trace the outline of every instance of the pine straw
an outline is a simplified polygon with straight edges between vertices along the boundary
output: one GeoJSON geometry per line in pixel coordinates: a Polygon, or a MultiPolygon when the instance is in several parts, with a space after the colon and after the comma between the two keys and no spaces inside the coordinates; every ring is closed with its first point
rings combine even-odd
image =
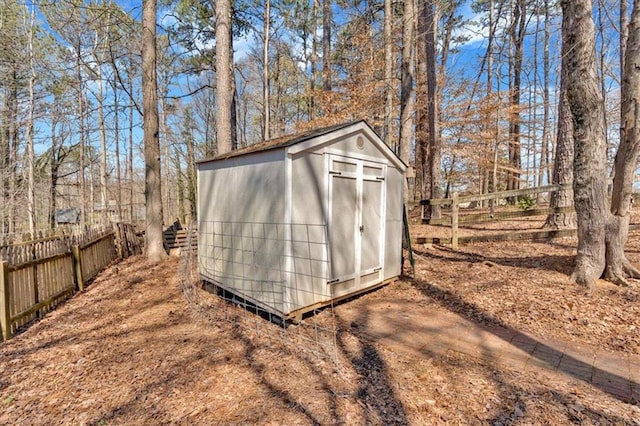
{"type": "MultiPolygon", "coordinates": [[[[569,281],[575,254],[575,238],[565,238],[546,243],[521,242],[481,243],[463,246],[457,253],[439,246],[421,250],[414,284],[416,289],[431,298],[433,304],[459,313],[480,323],[497,324],[528,332],[540,337],[587,343],[609,350],[640,354],[640,281],[632,279],[629,287],[620,287],[599,279],[593,293],[569,281]]],[[[627,246],[627,255],[632,262],[640,262],[640,233],[633,232],[627,246]]]]}
{"type": "MultiPolygon", "coordinates": [[[[359,333],[357,327],[346,321],[346,307],[356,312],[366,311],[367,305],[390,299],[402,300],[422,310],[426,322],[432,309],[445,309],[441,296],[427,294],[417,282],[403,281],[315,315],[318,327],[335,328],[332,350],[308,349],[313,323],[285,330],[194,286],[175,258],[156,265],[136,256],[104,271],[85,292],[75,297],[12,340],[0,345],[0,424],[417,424],[639,424],[640,408],[615,399],[593,387],[563,375],[547,375],[526,371],[515,371],[457,353],[449,353],[440,357],[414,356],[397,348],[386,347],[359,333]]],[[[449,273],[460,271],[460,284],[466,286],[476,267],[489,267],[477,262],[455,262],[449,273]]],[[[423,273],[435,274],[436,260],[418,266],[423,273]]],[[[500,286],[484,284],[476,287],[483,291],[500,286]]]]}

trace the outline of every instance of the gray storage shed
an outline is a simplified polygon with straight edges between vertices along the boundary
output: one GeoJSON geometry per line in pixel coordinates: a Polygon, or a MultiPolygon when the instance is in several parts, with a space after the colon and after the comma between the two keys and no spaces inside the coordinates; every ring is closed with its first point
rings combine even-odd
{"type": "Polygon", "coordinates": [[[248,300],[266,311],[285,318],[299,318],[305,312],[385,283],[401,274],[403,198],[405,165],[364,120],[270,140],[198,163],[198,261],[201,278],[248,300]]]}

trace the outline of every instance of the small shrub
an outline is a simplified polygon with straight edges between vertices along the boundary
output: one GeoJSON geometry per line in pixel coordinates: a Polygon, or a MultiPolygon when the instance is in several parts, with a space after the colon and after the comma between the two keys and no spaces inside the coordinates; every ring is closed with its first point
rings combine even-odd
{"type": "Polygon", "coordinates": [[[521,210],[526,211],[532,209],[536,204],[536,199],[530,196],[526,195],[527,196],[521,196],[518,200],[517,204],[521,210]]]}

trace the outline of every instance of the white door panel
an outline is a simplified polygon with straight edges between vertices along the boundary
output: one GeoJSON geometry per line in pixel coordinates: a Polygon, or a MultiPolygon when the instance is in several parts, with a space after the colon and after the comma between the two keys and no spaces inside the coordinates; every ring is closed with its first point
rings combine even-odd
{"type": "Polygon", "coordinates": [[[384,240],[384,207],[386,166],[378,163],[331,155],[329,159],[329,214],[330,272],[329,283],[335,286],[332,295],[337,296],[348,293],[360,287],[361,278],[365,277],[363,284],[378,281],[382,273],[381,263],[384,240]]]}

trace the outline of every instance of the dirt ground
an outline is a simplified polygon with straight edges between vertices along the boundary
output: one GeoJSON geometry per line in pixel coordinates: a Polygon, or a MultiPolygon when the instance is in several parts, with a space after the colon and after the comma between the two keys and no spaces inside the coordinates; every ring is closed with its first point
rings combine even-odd
{"type": "MultiPolygon", "coordinates": [[[[546,375],[532,371],[517,371],[454,352],[438,357],[416,357],[383,345],[361,333],[356,326],[341,319],[344,305],[324,310],[301,325],[284,329],[187,284],[189,266],[174,257],[156,265],[136,256],[107,268],[87,289],[13,339],[0,345],[0,424],[349,424],[633,424],[640,425],[640,405],[623,402],[588,384],[561,374],[546,375]]],[[[601,282],[593,293],[588,293],[568,281],[576,241],[564,238],[547,243],[483,243],[461,247],[457,253],[442,247],[417,247],[418,263],[415,278],[408,278],[347,302],[352,310],[373,302],[393,298],[423,310],[426,322],[433,309],[445,309],[482,323],[500,324],[537,335],[593,344],[610,351],[640,354],[640,282],[634,281],[626,289],[601,282]]],[[[630,260],[640,262],[640,234],[632,233],[628,247],[630,260]]]]}

